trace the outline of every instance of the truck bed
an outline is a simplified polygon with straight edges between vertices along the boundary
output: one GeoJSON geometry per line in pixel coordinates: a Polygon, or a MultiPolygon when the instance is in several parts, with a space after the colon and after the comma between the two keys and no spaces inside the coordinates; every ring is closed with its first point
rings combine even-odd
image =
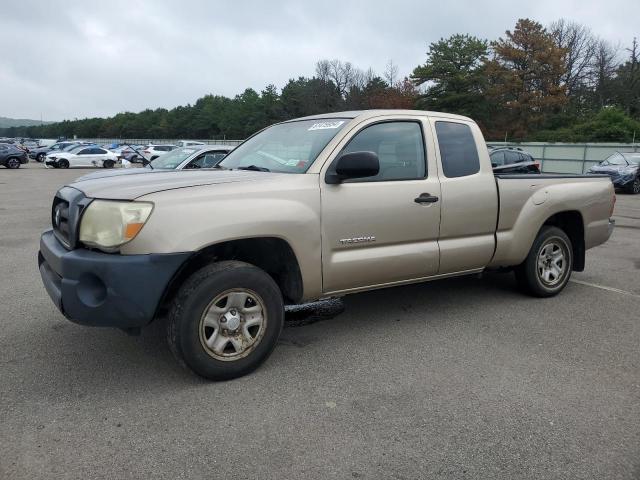
{"type": "Polygon", "coordinates": [[[614,191],[612,183],[607,175],[537,174],[495,174],[499,203],[496,234],[496,250],[489,267],[500,267],[517,265],[524,260],[540,228],[556,215],[572,216],[580,221],[584,230],[585,249],[604,242],[610,233],[609,218],[613,207],[614,191]]]}

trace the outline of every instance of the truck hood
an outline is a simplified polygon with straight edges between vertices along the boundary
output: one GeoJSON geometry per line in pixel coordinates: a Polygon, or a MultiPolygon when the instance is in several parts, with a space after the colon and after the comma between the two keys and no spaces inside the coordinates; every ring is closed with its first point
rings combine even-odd
{"type": "Polygon", "coordinates": [[[167,190],[225,183],[243,182],[273,179],[279,177],[285,177],[290,174],[262,172],[227,170],[189,171],[181,170],[164,170],[156,172],[152,171],[145,174],[128,174],[90,179],[80,179],[69,185],[74,188],[80,190],[87,196],[93,198],[131,200],[135,199],[141,196],[167,190]]]}
{"type": "MultiPolygon", "coordinates": [[[[146,168],[125,168],[102,170],[96,171],[82,176],[73,181],[74,183],[97,179],[124,175],[132,175],[139,174],[154,173],[154,170],[150,168],[146,168]]],[[[169,169],[159,169],[155,172],[164,172],[169,171],[169,169]]]]}

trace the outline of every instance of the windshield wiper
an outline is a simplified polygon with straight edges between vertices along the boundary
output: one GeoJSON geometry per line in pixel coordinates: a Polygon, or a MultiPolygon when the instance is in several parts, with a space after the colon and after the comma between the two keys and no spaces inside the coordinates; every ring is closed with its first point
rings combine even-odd
{"type": "Polygon", "coordinates": [[[251,165],[247,166],[237,167],[237,170],[248,170],[253,171],[270,172],[270,170],[268,168],[256,166],[257,165],[251,165]]]}

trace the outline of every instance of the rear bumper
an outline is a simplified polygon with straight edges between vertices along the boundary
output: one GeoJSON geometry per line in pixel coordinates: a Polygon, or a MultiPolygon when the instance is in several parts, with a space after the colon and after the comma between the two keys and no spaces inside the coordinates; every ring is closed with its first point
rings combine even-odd
{"type": "Polygon", "coordinates": [[[135,255],[107,254],[83,249],[67,250],[55,237],[51,230],[42,233],[38,258],[39,270],[46,290],[56,306],[68,319],[76,323],[91,326],[105,326],[123,328],[132,328],[144,326],[153,320],[156,311],[168,284],[190,253],[135,255]]]}

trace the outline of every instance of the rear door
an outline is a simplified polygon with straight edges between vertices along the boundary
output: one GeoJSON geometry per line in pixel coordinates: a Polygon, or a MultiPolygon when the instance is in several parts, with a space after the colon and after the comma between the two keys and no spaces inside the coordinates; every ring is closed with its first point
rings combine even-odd
{"type": "Polygon", "coordinates": [[[360,124],[343,139],[322,169],[320,177],[321,193],[321,207],[323,290],[327,293],[393,284],[431,276],[437,273],[439,260],[438,238],[440,218],[440,205],[437,201],[430,203],[419,203],[414,200],[426,194],[440,198],[440,188],[433,153],[433,146],[428,123],[416,115],[416,119],[380,120],[371,119],[360,124]],[[326,172],[340,155],[356,151],[373,151],[379,156],[380,173],[373,177],[352,179],[336,185],[325,183],[326,172]]]}
{"type": "Polygon", "coordinates": [[[498,198],[497,189],[487,149],[476,147],[485,143],[480,131],[475,123],[458,120],[433,118],[432,124],[437,146],[441,192],[440,251],[440,263],[439,274],[446,274],[477,270],[485,267],[493,255],[495,244],[495,233],[498,211],[498,198]]]}

